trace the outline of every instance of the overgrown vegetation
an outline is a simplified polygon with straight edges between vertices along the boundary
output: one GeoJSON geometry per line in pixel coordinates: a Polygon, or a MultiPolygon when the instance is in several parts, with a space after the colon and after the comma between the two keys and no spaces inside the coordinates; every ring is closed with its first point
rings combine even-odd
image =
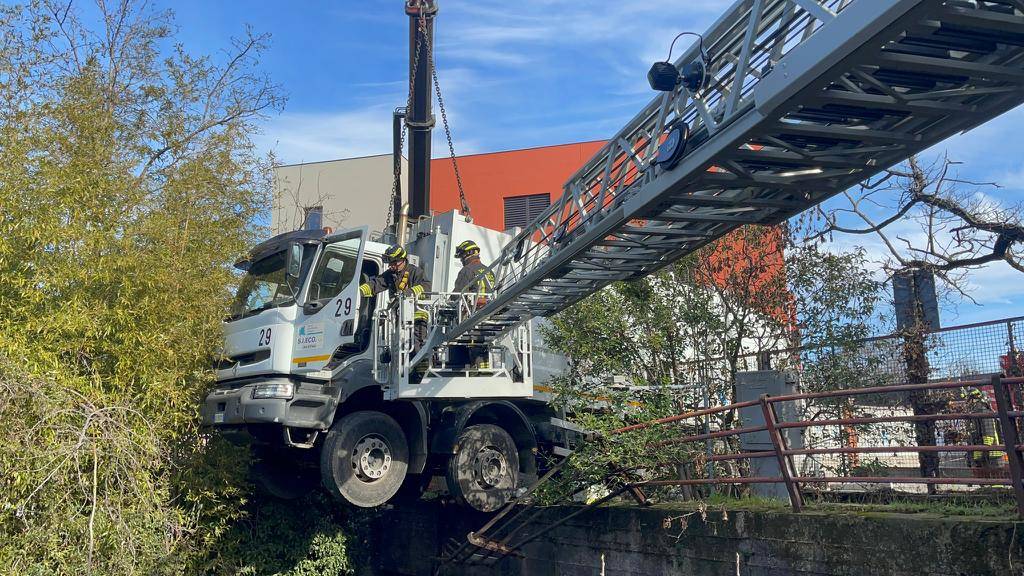
{"type": "MultiPolygon", "coordinates": [[[[571,372],[556,385],[560,404],[584,427],[603,432],[647,420],[735,401],[737,372],[758,368],[758,354],[802,344],[822,347],[812,358],[795,354],[772,355],[773,368],[786,368],[802,362],[804,371],[820,368],[810,389],[860,382],[857,364],[845,362],[844,346],[866,336],[881,286],[870,277],[862,252],[835,254],[800,240],[799,231],[785,227],[773,228],[743,228],[657,274],[628,283],[616,283],[555,317],[545,335],[550,346],[572,358],[571,372]],[[620,382],[612,386],[613,376],[620,376],[620,382]]],[[[635,471],[647,478],[679,478],[680,474],[705,475],[705,443],[682,445],[673,442],[681,436],[737,427],[735,412],[722,412],[711,417],[649,428],[584,448],[581,455],[574,455],[568,476],[575,488],[586,478],[599,478],[613,468],[635,471]]],[[[720,474],[739,475],[736,461],[722,461],[720,474]]]]}
{"type": "MultiPolygon", "coordinates": [[[[990,499],[978,494],[953,495],[938,497],[921,494],[917,495],[887,491],[855,495],[846,495],[846,499],[842,500],[808,496],[805,500],[803,509],[810,512],[820,512],[858,514],[884,513],[903,514],[931,514],[941,516],[952,516],[998,518],[1017,518],[1016,505],[1003,494],[994,494],[990,499]]],[[[791,508],[786,500],[750,496],[736,497],[723,494],[712,494],[698,504],[683,502],[674,503],[669,507],[685,509],[700,506],[710,509],[789,512],[791,508]]]]}
{"type": "Polygon", "coordinates": [[[230,265],[262,231],[257,224],[269,193],[270,161],[259,156],[251,140],[261,113],[282,107],[281,91],[257,70],[267,38],[247,31],[217,57],[195,56],[175,43],[171,16],[130,1],[86,7],[39,0],[26,5],[0,7],[0,274],[0,415],[6,438],[0,445],[0,568],[11,574],[98,574],[295,573],[340,574],[349,569],[341,520],[325,502],[305,502],[302,509],[274,507],[251,499],[245,477],[248,454],[198,430],[197,406],[208,385],[233,278],[230,265]]]}

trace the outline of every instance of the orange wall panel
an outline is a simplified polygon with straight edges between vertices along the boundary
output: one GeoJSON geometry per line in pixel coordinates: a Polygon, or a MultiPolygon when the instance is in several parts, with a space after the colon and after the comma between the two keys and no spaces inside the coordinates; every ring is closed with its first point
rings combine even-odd
{"type": "MultiPolygon", "coordinates": [[[[561,196],[562,187],[569,177],[604,145],[603,140],[493,153],[462,156],[458,158],[459,170],[468,203],[475,223],[497,230],[504,230],[504,197],[549,193],[552,202],[561,196]]],[[[438,213],[460,208],[458,189],[450,158],[436,158],[431,161],[431,209],[438,213]]]]}
{"type": "Polygon", "coordinates": [[[792,325],[795,321],[794,303],[786,287],[786,274],[783,231],[779,226],[764,229],[758,229],[748,235],[741,230],[732,232],[719,241],[716,249],[706,256],[705,265],[711,276],[710,280],[721,289],[727,291],[735,289],[739,292],[738,296],[749,301],[753,306],[763,305],[766,309],[760,311],[772,315],[777,321],[792,325]]]}

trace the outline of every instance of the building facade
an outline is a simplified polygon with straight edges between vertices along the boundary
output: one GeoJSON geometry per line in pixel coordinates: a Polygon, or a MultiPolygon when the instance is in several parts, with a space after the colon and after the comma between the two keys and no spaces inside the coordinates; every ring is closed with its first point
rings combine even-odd
{"type": "MultiPolygon", "coordinates": [[[[386,226],[393,184],[393,157],[389,154],[282,166],[275,170],[274,204],[271,221],[272,232],[276,234],[305,227],[315,228],[329,226],[335,229],[366,225],[372,230],[381,230],[386,226]]],[[[603,140],[463,156],[458,159],[459,171],[470,212],[475,223],[497,231],[527,224],[559,197],[565,181],[604,145],[603,140]]],[[[461,208],[457,182],[451,159],[446,157],[431,160],[431,210],[440,213],[461,208]]],[[[403,157],[403,194],[407,195],[407,163],[403,157]]]]}
{"type": "MultiPolygon", "coordinates": [[[[303,228],[320,228],[329,226],[337,230],[349,227],[368,225],[371,230],[382,230],[386,219],[393,185],[393,156],[390,154],[281,166],[274,169],[274,193],[271,221],[272,235],[303,228]]],[[[403,175],[408,171],[403,157],[403,175]]]]}

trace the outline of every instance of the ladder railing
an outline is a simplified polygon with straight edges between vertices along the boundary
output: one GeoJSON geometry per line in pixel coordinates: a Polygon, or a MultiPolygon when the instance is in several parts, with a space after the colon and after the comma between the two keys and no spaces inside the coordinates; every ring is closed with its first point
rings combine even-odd
{"type": "MultiPolygon", "coordinates": [[[[709,81],[693,93],[684,86],[656,97],[566,183],[562,197],[511,242],[492,265],[498,280],[498,293],[485,307],[445,333],[442,339],[491,339],[533,316],[546,316],[561,310],[613,281],[644,276],[745,224],[775,224],[957,132],[971,128],[1019,104],[1024,93],[1024,1],[980,2],[961,0],[739,0],[703,36],[709,81]],[[655,162],[665,132],[683,121],[690,127],[690,144],[678,165],[668,168],[655,162]]],[[[695,43],[676,63],[677,67],[700,58],[700,43],[695,43]]]]}
{"type": "Polygon", "coordinates": [[[714,25],[701,43],[696,43],[674,63],[677,67],[699,58],[702,43],[706,52],[716,56],[709,65],[707,88],[692,93],[684,87],[656,98],[589,161],[569,179],[559,200],[519,235],[494,266],[500,273],[499,281],[506,285],[516,281],[532,269],[537,261],[560,249],[570,233],[579,229],[591,229],[631,188],[655,178],[655,172],[648,170],[657,151],[659,139],[667,124],[681,120],[690,124],[695,135],[703,129],[711,136],[744,113],[753,87],[764,75],[765,70],[779,61],[793,46],[810,37],[822,22],[806,10],[806,6],[818,6],[816,13],[834,15],[831,9],[842,9],[849,1],[830,0],[827,8],[812,0],[748,0],[738,3],[714,25]]]}

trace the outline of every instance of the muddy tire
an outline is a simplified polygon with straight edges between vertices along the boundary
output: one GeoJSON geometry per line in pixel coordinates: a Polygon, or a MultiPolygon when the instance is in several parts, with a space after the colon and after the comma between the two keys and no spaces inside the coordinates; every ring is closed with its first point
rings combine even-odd
{"type": "Polygon", "coordinates": [[[482,512],[493,512],[511,500],[517,489],[519,465],[518,453],[513,438],[503,429],[495,425],[483,424],[466,427],[459,436],[455,453],[450,457],[446,478],[450,494],[460,503],[482,512]]]}
{"type": "Polygon", "coordinates": [[[408,448],[406,438],[399,424],[392,418],[384,413],[373,411],[362,411],[346,415],[336,422],[328,434],[321,452],[321,479],[326,489],[336,497],[355,506],[367,508],[382,505],[396,494],[405,480],[408,461],[408,448]]]}

